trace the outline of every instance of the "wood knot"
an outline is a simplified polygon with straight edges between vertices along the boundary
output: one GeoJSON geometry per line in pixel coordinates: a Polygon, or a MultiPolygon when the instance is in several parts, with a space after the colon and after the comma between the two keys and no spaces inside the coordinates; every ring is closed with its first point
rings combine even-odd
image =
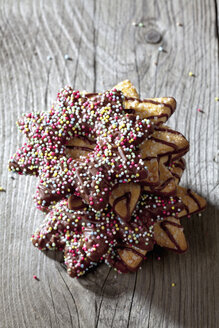
{"type": "Polygon", "coordinates": [[[148,31],[146,35],[146,42],[151,44],[155,44],[159,43],[162,39],[162,38],[161,34],[157,31],[153,29],[149,31],[148,31]]]}

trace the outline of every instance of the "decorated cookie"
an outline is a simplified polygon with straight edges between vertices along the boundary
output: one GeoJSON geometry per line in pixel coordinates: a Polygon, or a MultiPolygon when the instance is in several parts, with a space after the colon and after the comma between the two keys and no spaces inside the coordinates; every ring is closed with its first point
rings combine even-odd
{"type": "Polygon", "coordinates": [[[15,173],[35,175],[39,180],[35,198],[37,207],[47,213],[46,218],[32,238],[33,244],[41,250],[54,250],[63,252],[65,265],[70,276],[79,277],[103,261],[119,272],[124,273],[136,271],[141,264],[147,252],[152,251],[155,244],[181,253],[186,251],[187,244],[180,218],[202,211],[206,206],[205,200],[191,190],[180,187],[179,183],[185,167],[183,156],[189,151],[189,143],[181,133],[170,128],[164,124],[176,109],[176,103],[173,97],[141,99],[130,81],[126,80],[118,84],[111,90],[101,93],[90,93],[76,91],[67,86],[58,93],[56,102],[48,112],[26,114],[18,122],[19,129],[25,134],[27,141],[10,160],[9,169],[15,173]]]}

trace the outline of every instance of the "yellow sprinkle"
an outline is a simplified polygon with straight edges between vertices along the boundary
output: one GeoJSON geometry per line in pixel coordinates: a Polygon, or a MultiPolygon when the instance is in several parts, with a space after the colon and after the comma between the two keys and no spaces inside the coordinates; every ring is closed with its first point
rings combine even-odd
{"type": "Polygon", "coordinates": [[[219,101],[219,97],[215,97],[215,101],[219,101]]]}
{"type": "Polygon", "coordinates": [[[175,283],[172,283],[172,287],[175,287],[175,283]]]}
{"type": "Polygon", "coordinates": [[[189,72],[189,76],[194,76],[194,73],[193,72],[189,72]]]}

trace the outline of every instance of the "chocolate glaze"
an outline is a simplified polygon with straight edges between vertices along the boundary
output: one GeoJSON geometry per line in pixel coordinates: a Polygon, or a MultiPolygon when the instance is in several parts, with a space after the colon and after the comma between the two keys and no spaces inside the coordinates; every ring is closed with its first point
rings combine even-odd
{"type": "Polygon", "coordinates": [[[66,148],[69,149],[76,149],[89,152],[93,151],[93,148],[91,148],[84,146],[68,146],[67,144],[66,148]]]}
{"type": "MultiPolygon", "coordinates": [[[[174,98],[170,98],[173,99],[175,102],[174,107],[173,107],[169,104],[163,103],[149,99],[143,99],[143,100],[131,97],[125,97],[125,100],[130,101],[136,101],[140,103],[148,103],[156,105],[161,105],[169,108],[170,110],[171,115],[175,110],[176,106],[176,102],[175,99],[174,98]]],[[[161,117],[160,115],[159,117],[161,117]]]]}
{"type": "Polygon", "coordinates": [[[192,193],[191,189],[187,189],[187,193],[194,201],[197,205],[198,207],[198,211],[200,211],[201,207],[201,205],[199,201],[192,193]]]}
{"type": "Polygon", "coordinates": [[[165,232],[168,236],[171,241],[172,241],[176,248],[177,249],[172,249],[171,247],[171,250],[173,250],[179,253],[182,253],[186,251],[186,249],[184,250],[181,249],[179,244],[176,239],[175,239],[173,235],[168,228],[167,225],[171,225],[176,227],[182,229],[182,226],[181,225],[171,221],[166,220],[166,221],[161,222],[160,225],[161,227],[165,232]]]}
{"type": "Polygon", "coordinates": [[[171,173],[178,181],[178,182],[180,181],[182,173],[185,169],[186,165],[185,160],[181,158],[182,159],[177,160],[179,161],[175,161],[170,165],[172,165],[177,168],[180,168],[181,172],[179,174],[173,170],[175,169],[171,167],[170,168],[171,173]]]}
{"type": "MultiPolygon", "coordinates": [[[[58,94],[56,106],[49,112],[26,115],[19,123],[20,128],[30,140],[30,148],[27,155],[34,163],[38,162],[40,181],[36,196],[37,203],[39,208],[47,207],[53,202],[63,198],[67,194],[74,192],[82,197],[86,202],[91,204],[97,210],[104,209],[108,201],[110,191],[118,179],[139,182],[147,177],[147,170],[135,147],[153,132],[153,127],[149,120],[139,118],[132,114],[125,114],[123,105],[124,97],[121,91],[115,90],[94,96],[84,97],[70,88],[65,88],[58,94]],[[65,155],[65,144],[73,137],[86,137],[92,140],[96,140],[97,147],[86,157],[75,160],[68,159],[65,155]]],[[[18,161],[16,155],[9,165],[11,169],[20,173],[26,173],[28,169],[24,160],[25,155],[18,161]]]]}
{"type": "MultiPolygon", "coordinates": [[[[177,155],[177,153],[180,157],[184,155],[189,149],[189,144],[187,143],[188,144],[184,147],[178,147],[175,143],[164,140],[163,139],[154,137],[153,134],[148,138],[151,140],[158,143],[164,144],[172,148],[172,150],[168,151],[165,152],[157,155],[158,158],[166,156],[168,156],[168,160],[164,163],[167,165],[168,165],[172,162],[171,161],[174,154],[174,159],[178,158],[177,155]]],[[[164,132],[168,132],[170,134],[180,135],[182,137],[186,140],[184,136],[180,133],[177,131],[164,127],[160,126],[155,128],[156,131],[164,132]]],[[[151,157],[147,157],[149,156],[145,157],[144,156],[143,160],[147,160],[151,159],[151,157]]]]}
{"type": "Polygon", "coordinates": [[[126,220],[124,221],[128,221],[131,217],[130,208],[131,192],[125,192],[122,196],[118,197],[113,203],[113,210],[115,211],[116,206],[120,201],[125,200],[126,202],[126,209],[127,215],[122,218],[126,220]]]}
{"type": "Polygon", "coordinates": [[[156,221],[162,220],[169,215],[176,215],[183,207],[182,202],[177,198],[162,197],[154,196],[144,193],[137,205],[134,214],[129,222],[125,222],[121,218],[117,217],[110,207],[103,213],[96,213],[89,207],[85,207],[80,210],[70,210],[71,202],[75,198],[69,198],[68,202],[65,200],[59,202],[47,216],[45,221],[38,232],[32,238],[33,244],[40,249],[54,249],[63,250],[68,272],[72,277],[79,276],[100,262],[104,261],[121,272],[135,271],[138,267],[132,268],[119,257],[117,250],[127,248],[143,258],[142,254],[136,250],[133,246],[146,251],[152,250],[154,245],[153,232],[153,226],[156,221]]]}

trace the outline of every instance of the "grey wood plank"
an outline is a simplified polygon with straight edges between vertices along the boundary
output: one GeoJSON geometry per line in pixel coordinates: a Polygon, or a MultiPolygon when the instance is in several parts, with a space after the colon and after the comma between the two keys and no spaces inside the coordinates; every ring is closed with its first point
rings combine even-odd
{"type": "Polygon", "coordinates": [[[155,327],[218,327],[218,276],[219,272],[218,225],[218,164],[214,159],[218,150],[218,116],[219,104],[214,97],[219,97],[218,68],[218,2],[213,0],[207,2],[203,0],[183,1],[130,0],[110,1],[82,1],[34,0],[12,1],[0,0],[0,135],[1,141],[0,164],[0,185],[6,189],[6,193],[0,193],[1,206],[0,249],[1,258],[0,271],[0,327],[155,327]],[[79,89],[104,90],[128,77],[138,88],[142,97],[165,96],[174,96],[178,103],[177,113],[170,119],[170,126],[184,133],[190,141],[190,152],[187,156],[187,168],[182,183],[189,185],[206,197],[209,203],[207,211],[200,217],[196,216],[183,222],[190,246],[189,252],[181,256],[163,250],[160,262],[156,253],[150,256],[138,273],[122,276],[104,266],[82,278],[74,280],[69,277],[60,265],[56,253],[46,256],[32,247],[29,238],[44,216],[35,210],[32,200],[36,183],[33,178],[16,176],[14,181],[6,170],[8,158],[23,141],[15,126],[15,120],[24,112],[49,108],[59,89],[68,83],[79,89]],[[146,43],[147,33],[153,28],[163,36],[159,44],[146,43]],[[144,23],[144,27],[133,27],[132,21],[144,23]],[[158,52],[159,46],[163,46],[164,52],[158,52]],[[41,281],[34,280],[33,275],[37,275],[41,281]],[[188,76],[191,70],[196,77],[188,76]],[[72,60],[64,59],[66,53],[72,60]],[[206,113],[197,112],[198,107],[206,113]],[[171,287],[173,281],[177,286],[171,287]]]}

